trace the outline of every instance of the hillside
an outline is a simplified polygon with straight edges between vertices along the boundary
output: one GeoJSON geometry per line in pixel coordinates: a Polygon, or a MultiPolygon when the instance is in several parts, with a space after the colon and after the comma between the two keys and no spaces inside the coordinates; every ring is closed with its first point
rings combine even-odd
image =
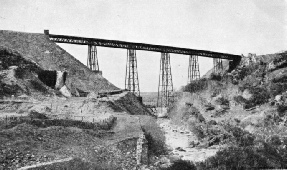
{"type": "Polygon", "coordinates": [[[67,71],[68,73],[66,84],[67,86],[72,92],[78,89],[81,91],[87,92],[96,91],[96,92],[103,91],[107,91],[119,89],[117,88],[102,76],[93,72],[67,52],[55,43],[49,40],[44,34],[32,33],[17,32],[13,31],[0,30],[0,45],[9,49],[15,50],[26,59],[35,62],[41,69],[46,70],[50,70],[67,71]]]}
{"type": "Polygon", "coordinates": [[[127,91],[120,90],[100,75],[96,74],[42,34],[24,33],[9,31],[0,31],[0,169],[61,169],[129,169],[142,166],[146,168],[150,161],[154,162],[154,158],[165,152],[164,137],[162,132],[148,109],[138,99],[134,94],[127,91]],[[65,87],[72,92],[73,96],[64,95],[62,89],[65,87]],[[81,92],[87,95],[80,97],[76,94],[81,92]],[[67,71],[66,83],[64,73],[59,71],[67,71]],[[59,88],[55,88],[58,82],[59,88]]]}
{"type": "Polygon", "coordinates": [[[197,169],[228,169],[287,168],[286,153],[287,130],[287,84],[286,80],[287,60],[287,52],[280,52],[280,53],[257,56],[253,56],[243,57],[240,64],[230,73],[226,72],[220,73],[211,73],[204,78],[193,82],[185,86],[183,94],[170,109],[169,116],[172,124],[192,132],[198,139],[191,143],[189,147],[204,148],[218,147],[222,149],[215,155],[196,165],[197,169]]]}

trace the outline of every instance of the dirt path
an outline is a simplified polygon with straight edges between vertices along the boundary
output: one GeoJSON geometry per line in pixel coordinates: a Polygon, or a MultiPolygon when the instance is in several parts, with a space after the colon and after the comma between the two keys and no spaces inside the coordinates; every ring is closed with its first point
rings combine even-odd
{"type": "Polygon", "coordinates": [[[165,133],[166,140],[166,144],[171,148],[173,149],[172,152],[173,154],[178,156],[182,158],[181,159],[195,162],[199,162],[204,160],[209,157],[215,155],[218,150],[218,147],[211,147],[206,149],[202,148],[193,148],[188,145],[192,141],[197,141],[196,137],[189,131],[186,130],[173,125],[171,125],[170,120],[166,119],[158,119],[158,123],[159,125],[165,133]],[[178,148],[180,147],[181,149],[178,148]]]}

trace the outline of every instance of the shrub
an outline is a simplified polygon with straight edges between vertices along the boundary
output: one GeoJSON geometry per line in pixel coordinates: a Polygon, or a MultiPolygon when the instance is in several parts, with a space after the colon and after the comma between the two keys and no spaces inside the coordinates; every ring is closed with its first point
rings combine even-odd
{"type": "Polygon", "coordinates": [[[238,103],[240,104],[244,104],[248,102],[247,100],[240,95],[236,96],[234,96],[233,100],[238,103]]]}
{"type": "Polygon", "coordinates": [[[204,125],[205,124],[193,122],[189,122],[188,127],[191,132],[199,139],[204,139],[202,138],[206,137],[206,129],[204,125]]]}
{"type": "Polygon", "coordinates": [[[250,75],[254,72],[259,68],[259,65],[257,64],[250,64],[252,65],[242,67],[242,68],[238,70],[238,74],[237,78],[240,80],[243,80],[246,76],[250,75]]]}
{"type": "Polygon", "coordinates": [[[267,89],[262,87],[251,87],[249,88],[251,95],[252,93],[252,97],[248,102],[251,107],[254,106],[263,104],[267,102],[268,102],[268,101],[270,97],[270,95],[267,89]]]}
{"type": "Polygon", "coordinates": [[[221,81],[223,77],[221,74],[217,73],[211,73],[209,80],[210,78],[210,80],[221,81]]]}
{"type": "Polygon", "coordinates": [[[216,99],[216,103],[217,101],[220,105],[224,105],[229,106],[229,100],[224,97],[220,97],[216,99]]]}
{"type": "Polygon", "coordinates": [[[233,139],[236,145],[241,146],[250,146],[254,144],[255,136],[248,132],[243,130],[239,127],[229,124],[224,124],[223,126],[225,130],[231,134],[234,138],[235,139],[233,139]]]}
{"type": "Polygon", "coordinates": [[[197,169],[193,162],[189,161],[182,160],[178,160],[174,162],[170,167],[166,168],[161,168],[161,170],[195,170],[197,169]]]}
{"type": "Polygon", "coordinates": [[[271,83],[269,87],[270,95],[271,96],[275,97],[275,96],[284,92],[287,90],[287,84],[286,82],[284,83],[271,83]]]}
{"type": "Polygon", "coordinates": [[[245,148],[239,147],[230,147],[228,148],[220,151],[213,157],[209,158],[205,161],[198,164],[198,169],[235,169],[233,170],[242,169],[250,169],[267,168],[269,167],[267,163],[267,159],[263,157],[258,153],[254,151],[252,147],[243,147],[245,148]]]}
{"type": "Polygon", "coordinates": [[[165,143],[165,138],[164,133],[157,124],[155,118],[149,116],[139,115],[140,121],[141,126],[146,138],[146,139],[148,143],[148,150],[151,155],[157,156],[167,154],[167,149],[165,143]]]}
{"type": "Polygon", "coordinates": [[[186,92],[195,93],[193,92],[198,92],[207,88],[207,79],[198,79],[200,80],[195,80],[190,83],[184,87],[183,91],[186,92]]]}
{"type": "MultiPolygon", "coordinates": [[[[283,147],[285,144],[285,140],[283,143],[279,137],[284,135],[280,131],[273,129],[272,133],[269,126],[269,130],[260,130],[260,136],[256,135],[256,137],[260,137],[256,141],[254,135],[247,132],[238,127],[228,124],[223,124],[224,128],[233,135],[234,139],[234,144],[231,146],[220,151],[214,156],[209,158],[203,162],[197,164],[197,169],[249,169],[278,168],[287,168],[287,150],[283,147]],[[263,136],[261,134],[267,132],[270,134],[263,136]],[[277,134],[279,135],[272,135],[277,134]]],[[[281,129],[282,132],[287,130],[281,129]]]]}
{"type": "Polygon", "coordinates": [[[277,107],[277,111],[280,117],[284,116],[287,109],[287,106],[283,104],[284,105],[278,105],[277,107]]]}

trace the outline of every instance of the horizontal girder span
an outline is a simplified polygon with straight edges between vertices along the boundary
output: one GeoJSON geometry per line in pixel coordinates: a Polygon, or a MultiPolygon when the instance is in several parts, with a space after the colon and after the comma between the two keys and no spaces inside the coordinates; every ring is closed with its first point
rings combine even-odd
{"type": "Polygon", "coordinates": [[[138,50],[152,51],[166,53],[172,53],[188,55],[194,55],[213,58],[218,58],[232,60],[237,60],[241,58],[241,56],[239,55],[215,52],[202,50],[198,50],[185,48],[181,48],[169,46],[157,45],[141,43],[128,42],[115,40],[110,40],[94,38],[77,37],[75,36],[60,35],[48,34],[50,40],[55,42],[58,43],[65,43],[83,45],[90,45],[107,47],[116,48],[120,48],[138,50]]]}

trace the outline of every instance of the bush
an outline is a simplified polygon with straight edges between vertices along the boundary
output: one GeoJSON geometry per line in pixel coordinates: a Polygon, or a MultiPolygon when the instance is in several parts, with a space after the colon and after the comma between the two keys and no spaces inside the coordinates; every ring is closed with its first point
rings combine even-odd
{"type": "Polygon", "coordinates": [[[250,146],[254,144],[255,136],[248,132],[244,130],[239,127],[232,125],[228,124],[224,124],[223,126],[225,130],[231,134],[234,138],[235,139],[233,139],[236,145],[241,146],[250,146]]]}
{"type": "Polygon", "coordinates": [[[249,88],[251,95],[252,93],[252,98],[248,101],[247,108],[253,107],[259,105],[266,103],[267,103],[270,97],[270,95],[267,89],[262,87],[251,87],[249,88]]]}
{"type": "Polygon", "coordinates": [[[206,137],[206,129],[204,125],[205,124],[193,122],[189,122],[188,127],[189,129],[198,139],[202,139],[206,137]]]}
{"type": "Polygon", "coordinates": [[[148,143],[148,148],[149,154],[156,156],[167,154],[167,149],[165,143],[165,138],[164,133],[157,124],[155,118],[149,116],[139,115],[138,115],[140,119],[140,123],[143,131],[145,135],[146,139],[148,143]]]}
{"type": "Polygon", "coordinates": [[[178,160],[176,161],[172,164],[173,165],[167,168],[161,168],[161,170],[195,170],[197,169],[193,162],[189,161],[182,160],[178,160]]]}
{"type": "Polygon", "coordinates": [[[216,99],[216,102],[220,104],[220,105],[224,105],[229,106],[229,100],[224,97],[220,97],[216,99]]]}
{"type": "Polygon", "coordinates": [[[200,80],[195,80],[190,83],[184,87],[183,91],[186,92],[195,93],[193,92],[198,92],[207,88],[207,79],[198,79],[200,80]]]}
{"type": "Polygon", "coordinates": [[[277,95],[282,93],[286,91],[287,89],[287,83],[285,82],[283,83],[271,83],[269,87],[270,91],[270,95],[274,97],[277,95]]]}
{"type": "Polygon", "coordinates": [[[277,111],[280,117],[284,116],[287,109],[287,106],[285,105],[278,105],[277,107],[277,111]]]}
{"type": "Polygon", "coordinates": [[[248,102],[247,100],[240,95],[236,96],[234,96],[233,100],[238,103],[240,104],[244,104],[248,102]]]}
{"type": "Polygon", "coordinates": [[[201,163],[198,164],[198,169],[231,169],[235,170],[240,169],[250,169],[267,168],[269,167],[267,163],[267,162],[266,158],[262,158],[262,156],[258,153],[254,151],[252,147],[247,147],[243,148],[239,147],[230,147],[228,148],[218,152],[217,153],[214,157],[209,158],[205,161],[201,163]]]}
{"type": "Polygon", "coordinates": [[[246,76],[250,75],[254,72],[259,68],[259,65],[257,64],[250,64],[252,65],[242,67],[239,71],[238,69],[238,75],[237,77],[239,80],[243,80],[246,76]]]}
{"type": "MultiPolygon", "coordinates": [[[[214,156],[209,158],[203,162],[197,164],[197,169],[249,169],[278,168],[287,168],[287,150],[283,147],[286,143],[281,141],[280,137],[282,134],[278,131],[273,131],[271,137],[269,133],[269,135],[263,135],[263,138],[255,140],[256,138],[254,135],[247,132],[238,127],[228,124],[223,124],[224,128],[230,133],[232,134],[234,140],[233,145],[220,151],[214,156]],[[272,135],[277,134],[279,135],[272,135]]],[[[265,132],[264,130],[260,130],[260,134],[265,132]]],[[[283,132],[287,131],[282,129],[283,132]]],[[[267,132],[270,132],[268,129],[267,132]]],[[[257,138],[258,137],[256,133],[257,138]]]]}
{"type": "Polygon", "coordinates": [[[209,80],[210,78],[210,80],[221,81],[223,77],[221,74],[217,73],[211,73],[209,80]]]}

